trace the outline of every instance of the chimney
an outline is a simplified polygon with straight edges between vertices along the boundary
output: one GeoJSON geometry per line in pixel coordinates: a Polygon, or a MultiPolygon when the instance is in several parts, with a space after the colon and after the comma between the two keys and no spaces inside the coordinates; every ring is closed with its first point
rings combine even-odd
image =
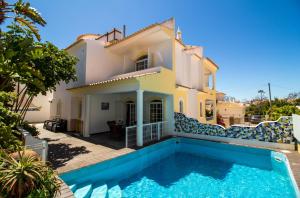
{"type": "Polygon", "coordinates": [[[177,40],[182,41],[182,34],[180,29],[179,28],[178,26],[176,34],[176,38],[177,40]]]}
{"type": "Polygon", "coordinates": [[[123,38],[127,37],[126,36],[126,25],[123,25],[123,38]]]}

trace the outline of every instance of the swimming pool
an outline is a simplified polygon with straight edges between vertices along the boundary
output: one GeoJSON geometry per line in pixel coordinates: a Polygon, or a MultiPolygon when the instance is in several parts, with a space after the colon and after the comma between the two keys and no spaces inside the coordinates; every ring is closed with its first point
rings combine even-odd
{"type": "Polygon", "coordinates": [[[100,163],[62,174],[61,177],[69,186],[74,193],[76,197],[281,197],[299,197],[299,191],[293,178],[285,155],[270,150],[245,147],[220,143],[184,138],[173,138],[157,144],[149,146],[132,153],[110,160],[100,163]]]}

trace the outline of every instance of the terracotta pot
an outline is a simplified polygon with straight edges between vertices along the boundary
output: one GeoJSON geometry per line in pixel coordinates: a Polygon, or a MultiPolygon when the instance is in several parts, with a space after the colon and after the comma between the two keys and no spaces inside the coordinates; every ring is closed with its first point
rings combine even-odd
{"type": "MultiPolygon", "coordinates": [[[[21,156],[25,151],[25,154],[23,155],[28,156],[32,156],[36,158],[38,160],[40,160],[40,157],[38,153],[34,151],[29,149],[25,149],[24,151],[20,151],[21,156]]],[[[10,155],[10,156],[17,160],[20,158],[19,153],[20,152],[15,152],[11,154],[10,155]]]]}

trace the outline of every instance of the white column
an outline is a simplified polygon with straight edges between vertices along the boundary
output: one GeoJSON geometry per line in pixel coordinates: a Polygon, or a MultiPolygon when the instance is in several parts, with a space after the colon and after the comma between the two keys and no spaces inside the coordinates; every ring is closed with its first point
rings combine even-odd
{"type": "Polygon", "coordinates": [[[90,109],[91,103],[90,105],[91,101],[91,95],[86,95],[84,99],[84,108],[85,106],[84,111],[85,109],[84,114],[84,118],[83,122],[84,122],[83,135],[84,137],[88,137],[90,136],[89,132],[90,134],[90,111],[91,107],[90,109]]]}
{"type": "Polygon", "coordinates": [[[162,136],[169,135],[173,135],[174,131],[175,122],[174,119],[174,100],[173,95],[168,95],[167,97],[166,95],[165,115],[165,119],[167,122],[168,123],[164,125],[166,126],[165,131],[162,132],[166,134],[162,134],[162,136]]]}
{"type": "Polygon", "coordinates": [[[136,111],[137,119],[137,146],[143,146],[143,90],[140,90],[140,89],[136,91],[137,93],[137,107],[136,111]]]}
{"type": "Polygon", "coordinates": [[[213,76],[213,90],[216,90],[216,73],[214,73],[213,76]]]}
{"type": "Polygon", "coordinates": [[[148,63],[148,68],[152,67],[152,59],[151,55],[150,48],[147,49],[148,63]]]}

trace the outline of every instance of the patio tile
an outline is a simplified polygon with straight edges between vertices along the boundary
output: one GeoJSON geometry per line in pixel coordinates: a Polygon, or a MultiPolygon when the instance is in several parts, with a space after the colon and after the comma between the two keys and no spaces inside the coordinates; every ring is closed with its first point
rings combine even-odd
{"type": "Polygon", "coordinates": [[[93,135],[88,138],[73,136],[72,133],[59,133],[61,132],[56,133],[43,129],[41,124],[35,125],[40,131],[39,138],[47,140],[49,149],[48,155],[48,159],[54,168],[59,173],[61,173],[76,169],[110,159],[134,151],[133,149],[124,148],[124,142],[120,141],[111,140],[107,134],[99,134],[93,135]]]}

